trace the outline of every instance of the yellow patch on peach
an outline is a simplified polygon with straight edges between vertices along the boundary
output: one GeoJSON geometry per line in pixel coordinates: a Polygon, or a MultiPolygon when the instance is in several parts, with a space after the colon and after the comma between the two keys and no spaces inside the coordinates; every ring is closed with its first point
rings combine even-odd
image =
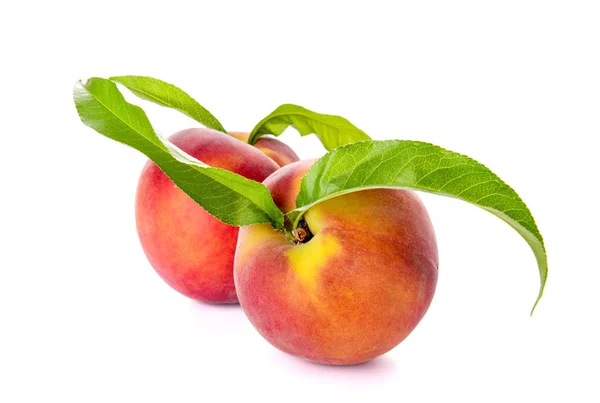
{"type": "Polygon", "coordinates": [[[317,234],[310,242],[293,247],[288,249],[286,254],[300,282],[312,290],[316,289],[318,274],[321,270],[327,267],[327,262],[338,255],[341,249],[339,242],[334,238],[326,234],[317,234]]]}

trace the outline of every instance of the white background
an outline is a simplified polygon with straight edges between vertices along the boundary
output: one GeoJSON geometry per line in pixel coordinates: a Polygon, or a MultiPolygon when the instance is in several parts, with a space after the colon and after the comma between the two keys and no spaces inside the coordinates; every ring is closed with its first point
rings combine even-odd
{"type": "MultiPolygon", "coordinates": [[[[208,2],[102,2],[8,2],[0,7],[0,127],[2,136],[0,218],[0,402],[264,401],[473,402],[600,401],[599,300],[598,138],[600,127],[600,11],[595,1],[413,2],[208,2]],[[343,115],[376,139],[402,138],[432,142],[466,154],[486,164],[519,193],[531,209],[547,244],[550,271],[545,295],[532,318],[528,314],[537,293],[538,277],[534,256],[516,232],[494,216],[457,200],[423,194],[437,233],[441,262],[438,288],[430,310],[411,336],[388,354],[363,366],[333,367],[310,364],[278,352],[256,333],[239,307],[208,306],[183,298],[163,283],[145,260],[134,227],[134,191],[145,157],[94,132],[80,123],[72,102],[71,89],[77,79],[124,74],[151,75],[181,86],[214,113],[229,130],[247,130],[281,103],[292,102],[320,112],[343,115]]],[[[196,124],[175,112],[148,105],[146,109],[156,127],[165,135],[196,124]]],[[[282,136],[303,157],[317,157],[324,152],[314,136],[302,139],[291,129],[282,136]]]]}

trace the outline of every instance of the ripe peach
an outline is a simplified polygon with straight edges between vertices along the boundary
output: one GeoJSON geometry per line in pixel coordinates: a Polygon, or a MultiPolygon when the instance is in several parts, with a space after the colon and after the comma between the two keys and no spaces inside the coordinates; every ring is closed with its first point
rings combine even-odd
{"type": "MultiPolygon", "coordinates": [[[[240,228],[234,266],[234,277],[240,304],[253,325],[272,345],[289,354],[319,363],[336,364],[355,364],[370,360],[390,350],[408,336],[426,312],[434,295],[438,272],[438,257],[435,236],[427,211],[415,193],[406,190],[372,189],[342,195],[313,206],[304,215],[305,222],[314,236],[305,243],[293,244],[281,233],[264,224],[240,228]]],[[[285,213],[294,208],[301,179],[313,161],[301,161],[281,168],[264,181],[279,208],[285,213]]]]}
{"type": "MultiPolygon", "coordinates": [[[[139,180],[136,197],[136,223],[141,244],[148,259],[156,271],[171,287],[190,298],[213,303],[237,303],[233,277],[233,265],[238,229],[223,223],[209,214],[181,190],[152,162],[148,161],[143,170],[139,180]]],[[[224,168],[256,181],[262,181],[279,167],[275,162],[257,149],[218,131],[197,128],[180,131],[169,138],[171,142],[192,156],[214,167],[224,168]]]]}
{"type": "MultiPolygon", "coordinates": [[[[300,159],[297,155],[289,146],[273,137],[263,136],[258,139],[254,145],[256,147],[272,159],[280,166],[285,166],[300,159]]],[[[247,142],[249,133],[245,132],[229,132],[230,135],[244,142],[247,142]]]]}

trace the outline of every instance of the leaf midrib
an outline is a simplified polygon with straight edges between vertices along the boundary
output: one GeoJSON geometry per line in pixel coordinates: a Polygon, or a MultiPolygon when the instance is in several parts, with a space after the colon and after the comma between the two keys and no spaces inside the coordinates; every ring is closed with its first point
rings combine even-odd
{"type": "MultiPolygon", "coordinates": [[[[346,190],[341,190],[308,204],[292,210],[289,214],[295,212],[299,215],[295,219],[294,227],[304,214],[311,208],[325,201],[347,194],[360,191],[374,189],[405,189],[415,191],[422,191],[428,193],[449,197],[463,201],[483,209],[493,214],[492,210],[506,215],[505,210],[501,210],[465,200],[455,195],[445,192],[422,186],[416,187],[394,185],[394,186],[371,185],[367,186],[363,186],[346,190]]],[[[522,220],[515,219],[507,215],[512,220],[519,224],[524,229],[532,234],[539,243],[543,250],[545,251],[545,246],[538,228],[535,232],[526,226],[522,224],[522,220]]],[[[510,210],[522,211],[527,213],[527,210],[510,208],[510,210]]],[[[533,223],[535,223],[532,216],[533,223]]]]}
{"type": "MultiPolygon", "coordinates": [[[[178,110],[181,110],[176,106],[174,105],[170,102],[166,102],[161,99],[160,99],[144,90],[139,88],[140,87],[135,87],[135,91],[139,92],[150,98],[171,108],[178,110]]],[[[118,81],[117,81],[117,82],[121,83],[118,81]]]]}

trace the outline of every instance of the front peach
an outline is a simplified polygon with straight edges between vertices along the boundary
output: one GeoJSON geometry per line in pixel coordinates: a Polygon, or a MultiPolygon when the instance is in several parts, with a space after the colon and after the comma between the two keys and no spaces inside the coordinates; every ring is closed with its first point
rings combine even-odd
{"type": "MultiPolygon", "coordinates": [[[[426,211],[417,196],[409,191],[379,189],[352,193],[326,201],[309,209],[304,218],[314,237],[306,243],[297,245],[290,243],[283,234],[267,225],[256,225],[240,229],[235,260],[234,278],[240,303],[253,325],[274,346],[290,354],[316,362],[334,364],[354,364],[370,360],[388,351],[402,341],[414,328],[427,310],[433,296],[437,279],[437,252],[434,233],[426,211]]],[[[265,181],[281,209],[288,210],[297,193],[301,177],[310,165],[302,161],[280,169],[265,181]],[[287,201],[282,199],[283,193],[288,195],[287,201]]]]}

